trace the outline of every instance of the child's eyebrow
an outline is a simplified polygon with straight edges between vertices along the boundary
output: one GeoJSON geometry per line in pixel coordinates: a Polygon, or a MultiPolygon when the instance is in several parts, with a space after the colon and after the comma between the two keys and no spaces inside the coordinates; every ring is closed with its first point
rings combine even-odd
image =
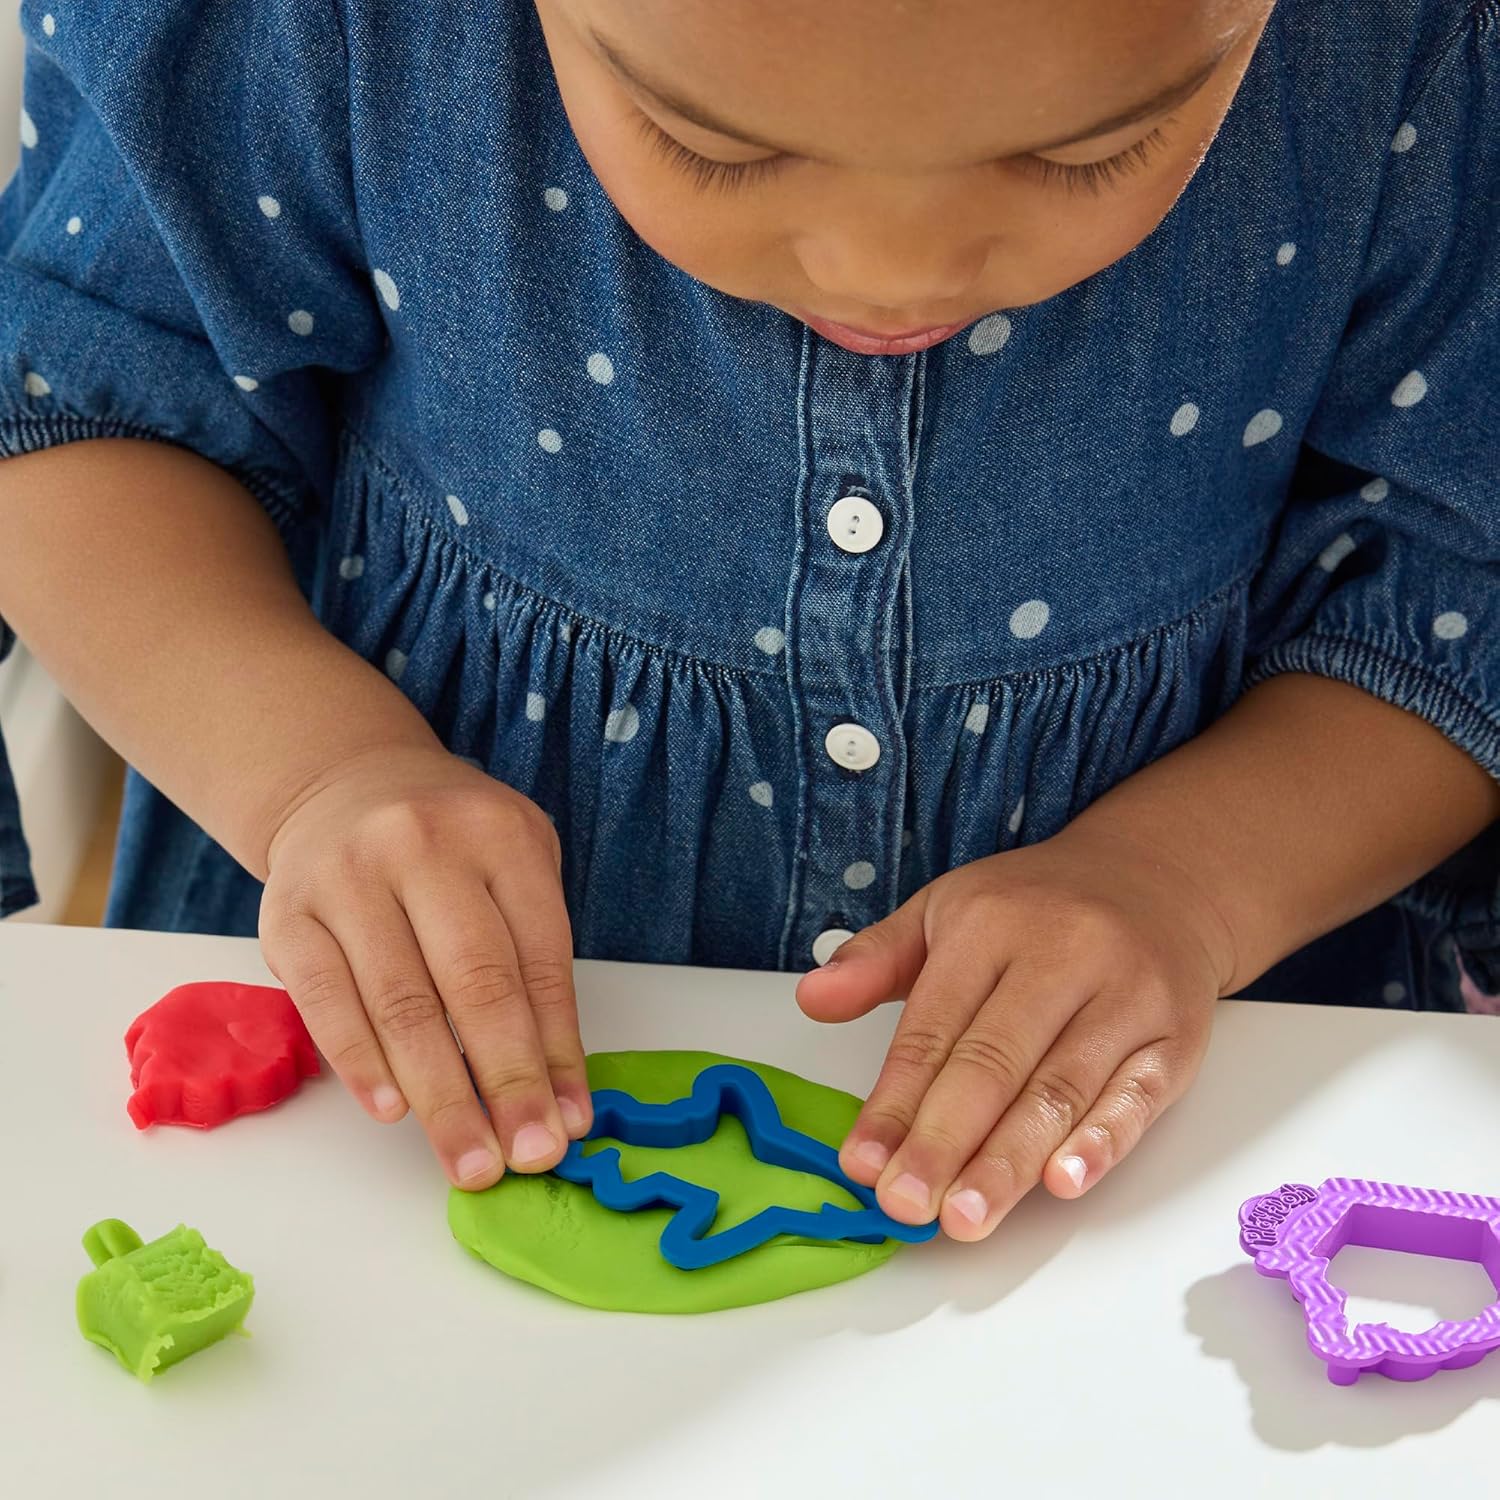
{"type": "MultiPolygon", "coordinates": [[[[649,81],[638,66],[628,62],[613,44],[591,29],[588,36],[601,58],[624,81],[660,107],[705,130],[750,145],[781,154],[813,158],[815,153],[772,141],[732,123],[716,118],[711,112],[667,86],[649,81]]],[[[1216,71],[1225,56],[1241,38],[1239,30],[1222,40],[1215,53],[1179,80],[1131,106],[1099,120],[1063,138],[1008,151],[1004,156],[1018,156],[1056,149],[1096,138],[1180,106],[1196,94],[1216,71]]],[[[988,159],[1000,159],[1001,153],[997,153],[988,159]]]]}

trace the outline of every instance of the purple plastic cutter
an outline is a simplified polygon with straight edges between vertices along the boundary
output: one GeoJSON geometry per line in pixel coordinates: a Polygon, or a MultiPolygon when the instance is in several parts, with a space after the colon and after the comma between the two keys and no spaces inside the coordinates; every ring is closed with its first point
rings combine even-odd
{"type": "Polygon", "coordinates": [[[1327,1363],[1330,1381],[1351,1385],[1365,1369],[1405,1382],[1425,1379],[1439,1370],[1470,1367],[1500,1345],[1500,1299],[1467,1320],[1438,1322],[1423,1333],[1403,1332],[1383,1323],[1348,1326],[1345,1292],[1328,1281],[1329,1262],[1346,1244],[1476,1262],[1484,1268],[1500,1296],[1500,1199],[1407,1187],[1357,1179],[1331,1178],[1316,1189],[1294,1183],[1246,1201],[1239,1210],[1240,1244],[1262,1275],[1284,1277],[1304,1309],[1310,1349],[1327,1363]]]}

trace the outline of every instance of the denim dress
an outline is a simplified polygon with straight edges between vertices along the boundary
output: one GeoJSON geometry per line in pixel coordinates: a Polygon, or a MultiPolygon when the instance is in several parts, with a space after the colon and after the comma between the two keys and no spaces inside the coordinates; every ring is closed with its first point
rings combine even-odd
{"type": "MultiPolygon", "coordinates": [[[[105,435],[161,440],[195,450],[236,476],[275,519],[320,621],[397,683],[451,749],[536,801],[556,822],[578,955],[768,969],[805,969],[945,870],[1052,836],[1111,786],[1200,732],[1252,684],[1286,670],[1337,677],[1421,716],[1495,775],[1500,769],[1500,12],[1495,0],[1367,0],[1357,16],[1324,0],[1278,4],[1216,143],[1163,224],[1120,261],[1044,303],[992,312],[943,345],[906,357],[862,357],[823,340],[787,313],[702,286],[643,244],[608,201],[570,134],[532,6],[512,0],[358,0],[23,0],[27,58],[20,169],[0,201],[0,455],[105,435]]],[[[1338,1002],[1458,1007],[1465,970],[1476,993],[1500,990],[1500,847],[1492,831],[1396,900],[1291,957],[1251,992],[1338,1002]]],[[[129,926],[253,933],[260,888],[222,849],[136,776],[130,780],[107,920],[129,926]]],[[[0,900],[12,911],[31,898],[20,814],[0,777],[0,900]]]]}

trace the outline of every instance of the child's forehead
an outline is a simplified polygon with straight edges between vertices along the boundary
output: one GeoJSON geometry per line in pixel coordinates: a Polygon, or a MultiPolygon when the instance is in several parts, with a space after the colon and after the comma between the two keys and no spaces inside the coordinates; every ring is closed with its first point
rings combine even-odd
{"type": "Polygon", "coordinates": [[[1269,10],[1272,0],[553,0],[583,37],[597,37],[636,74],[758,137],[776,134],[778,144],[850,163],[876,156],[886,165],[905,152],[913,166],[929,166],[943,154],[975,159],[1027,149],[1045,138],[1099,121],[1176,82],[1219,55],[1269,10]]]}

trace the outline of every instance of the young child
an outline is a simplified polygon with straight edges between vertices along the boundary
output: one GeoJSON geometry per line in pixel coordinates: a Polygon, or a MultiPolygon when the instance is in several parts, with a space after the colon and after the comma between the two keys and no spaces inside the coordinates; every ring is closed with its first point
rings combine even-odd
{"type": "MultiPolygon", "coordinates": [[[[1500,989],[1500,644],[1500,5],[1493,0],[1374,0],[1350,13],[1307,0],[487,0],[413,7],[390,0],[23,0],[28,52],[21,164],[0,211],[0,610],[133,766],[109,921],[259,935],[338,1075],[379,1121],[415,1110],[454,1183],[549,1167],[590,1118],[570,973],[572,955],[797,970],[804,1010],[832,1022],[905,998],[898,1034],[843,1158],[894,1215],[980,1239],[1039,1181],[1063,1197],[1091,1188],[1193,1078],[1220,995],[1447,1006],[1500,989]]],[[[14,803],[0,811],[5,908],[30,894],[14,803]]]]}

